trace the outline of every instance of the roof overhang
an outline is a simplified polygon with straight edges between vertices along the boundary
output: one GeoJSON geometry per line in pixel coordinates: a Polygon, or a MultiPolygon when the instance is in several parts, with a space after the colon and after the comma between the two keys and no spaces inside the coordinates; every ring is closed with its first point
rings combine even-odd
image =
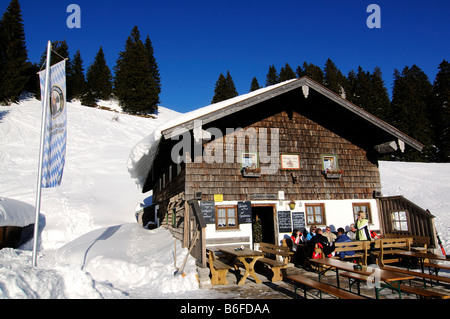
{"type": "Polygon", "coordinates": [[[390,152],[399,148],[403,150],[405,144],[417,150],[421,151],[424,145],[400,131],[391,125],[387,123],[354,104],[346,100],[337,94],[307,77],[303,77],[299,79],[288,81],[280,85],[276,85],[271,88],[264,89],[260,94],[251,95],[247,98],[230,100],[230,103],[224,103],[223,107],[204,112],[195,117],[171,127],[165,129],[161,131],[162,135],[166,139],[176,136],[178,132],[186,130],[189,131],[194,129],[198,123],[205,125],[268,100],[284,94],[301,88],[305,99],[310,94],[309,90],[311,89],[332,101],[344,109],[354,114],[359,118],[364,120],[392,136],[392,141],[384,141],[378,145],[374,145],[374,149],[381,154],[390,152]]]}

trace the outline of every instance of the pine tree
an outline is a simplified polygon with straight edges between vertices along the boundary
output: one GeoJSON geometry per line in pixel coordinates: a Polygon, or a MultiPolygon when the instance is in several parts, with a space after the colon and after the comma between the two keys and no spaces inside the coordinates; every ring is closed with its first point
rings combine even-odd
{"type": "Polygon", "coordinates": [[[261,88],[256,77],[253,77],[252,80],[250,90],[250,92],[252,92],[261,88]]]}
{"type": "Polygon", "coordinates": [[[211,102],[212,104],[220,102],[234,97],[238,95],[233,81],[229,72],[228,70],[226,78],[222,73],[220,74],[215,86],[214,95],[211,102]]]}
{"type": "Polygon", "coordinates": [[[86,81],[88,90],[90,90],[96,99],[109,100],[111,96],[112,90],[112,77],[111,72],[109,68],[106,63],[105,56],[101,46],[99,50],[94,60],[94,61],[89,67],[87,73],[87,79],[86,81]]]}
{"type": "Polygon", "coordinates": [[[161,92],[161,80],[159,71],[157,63],[155,58],[154,57],[154,51],[151,40],[150,39],[148,35],[147,36],[145,43],[145,47],[147,51],[149,64],[150,66],[150,71],[155,83],[158,93],[159,95],[161,92]]]}
{"type": "Polygon", "coordinates": [[[297,76],[300,77],[306,76],[319,83],[319,84],[323,84],[324,79],[322,78],[324,77],[322,69],[318,66],[315,65],[311,63],[309,64],[305,61],[303,64],[303,68],[299,66],[297,69],[297,76]]]}
{"type": "Polygon", "coordinates": [[[372,114],[384,120],[389,120],[390,104],[389,97],[382,78],[381,71],[377,66],[372,74],[368,71],[364,71],[360,65],[357,73],[351,70],[347,77],[347,91],[346,98],[351,102],[357,105],[372,114]]]}
{"type": "Polygon", "coordinates": [[[271,65],[269,68],[269,70],[266,76],[266,86],[270,86],[279,83],[278,76],[276,69],[274,65],[271,65]]]}
{"type": "Polygon", "coordinates": [[[346,78],[342,74],[340,70],[339,70],[331,59],[327,59],[324,69],[324,86],[336,93],[345,98],[346,96],[346,90],[347,82],[346,78]]]}
{"type": "Polygon", "coordinates": [[[373,92],[374,92],[373,96],[372,105],[373,114],[381,119],[388,122],[391,117],[391,110],[390,101],[387,89],[382,78],[382,73],[380,67],[375,67],[374,72],[370,75],[370,79],[372,86],[373,92]]]}
{"type": "Polygon", "coordinates": [[[229,72],[230,71],[227,71],[226,82],[227,92],[228,98],[232,98],[238,96],[238,92],[237,91],[233,80],[229,72]]]}
{"type": "Polygon", "coordinates": [[[401,159],[412,161],[430,161],[434,156],[435,151],[432,141],[432,133],[429,116],[430,107],[433,103],[433,88],[426,75],[418,66],[414,65],[410,69],[407,65],[401,73],[397,70],[394,71],[394,79],[393,96],[391,104],[392,110],[392,119],[391,123],[400,130],[425,145],[422,153],[412,150],[405,152],[405,154],[398,154],[401,159]]]}
{"type": "Polygon", "coordinates": [[[281,68],[280,73],[278,79],[279,82],[283,82],[289,80],[297,78],[295,73],[292,69],[288,63],[286,63],[284,67],[281,68]]]}
{"type": "Polygon", "coordinates": [[[435,110],[431,119],[435,130],[434,133],[434,139],[437,149],[436,161],[443,162],[450,162],[450,87],[450,63],[443,59],[438,68],[439,70],[435,78],[433,86],[433,93],[435,97],[435,110]]]}
{"type": "Polygon", "coordinates": [[[72,81],[73,89],[72,87],[73,97],[77,99],[81,99],[81,98],[85,92],[86,88],[86,81],[84,73],[83,62],[80,51],[78,49],[74,56],[73,61],[73,76],[72,81]]]}
{"type": "Polygon", "coordinates": [[[115,93],[124,111],[137,114],[144,114],[153,113],[157,111],[159,100],[159,95],[157,85],[153,77],[148,55],[148,50],[140,39],[140,35],[137,25],[132,30],[126,42],[124,51],[119,53],[119,57],[115,67],[115,93]]]}
{"type": "Polygon", "coordinates": [[[8,104],[12,102],[17,102],[24,89],[29,77],[29,69],[31,65],[28,61],[23,21],[20,5],[18,0],[12,0],[4,13],[0,22],[0,101],[8,104]]]}

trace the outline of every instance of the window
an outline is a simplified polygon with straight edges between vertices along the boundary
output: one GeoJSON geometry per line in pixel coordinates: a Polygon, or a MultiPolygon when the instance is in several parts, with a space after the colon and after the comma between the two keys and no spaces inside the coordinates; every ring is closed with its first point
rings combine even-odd
{"type": "Polygon", "coordinates": [[[246,152],[248,153],[243,152],[242,154],[241,152],[241,168],[250,168],[252,169],[259,168],[259,161],[258,154],[253,152],[246,152]]]}
{"type": "Polygon", "coordinates": [[[361,211],[365,213],[366,215],[366,217],[369,221],[369,223],[372,223],[372,220],[370,207],[370,203],[353,203],[353,211],[354,221],[356,222],[358,215],[359,212],[361,211]]]}
{"type": "Polygon", "coordinates": [[[325,207],[323,203],[318,203],[316,204],[305,204],[307,221],[308,225],[322,225],[326,224],[325,213],[325,207]]]}
{"type": "Polygon", "coordinates": [[[395,211],[391,213],[393,226],[393,230],[396,231],[408,231],[408,225],[407,216],[407,212],[405,211],[395,211]]]}
{"type": "Polygon", "coordinates": [[[216,229],[220,230],[221,229],[236,229],[239,227],[237,221],[237,207],[235,206],[216,206],[216,229]]]}
{"type": "Polygon", "coordinates": [[[330,170],[330,171],[337,170],[338,170],[338,160],[337,155],[329,154],[323,154],[325,155],[321,155],[322,161],[322,165],[323,171],[330,170]]]}

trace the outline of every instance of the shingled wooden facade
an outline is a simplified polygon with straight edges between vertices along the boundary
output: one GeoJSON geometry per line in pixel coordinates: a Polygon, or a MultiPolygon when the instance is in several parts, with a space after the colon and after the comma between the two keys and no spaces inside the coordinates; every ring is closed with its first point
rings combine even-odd
{"type": "Polygon", "coordinates": [[[232,100],[222,108],[207,112],[163,131],[157,154],[142,191],[153,190],[153,202],[159,223],[169,228],[188,247],[196,231],[200,232],[195,255],[200,264],[205,264],[205,247],[226,244],[253,245],[254,229],[258,220],[262,224],[264,242],[280,243],[298,225],[308,228],[312,225],[322,226],[330,225],[336,229],[353,223],[356,211],[363,210],[368,212],[372,228],[377,230],[381,228],[376,197],[381,187],[377,161],[379,154],[401,147],[412,147],[421,150],[421,144],[315,82],[305,77],[281,85],[232,100]],[[185,162],[173,163],[173,149],[183,151],[178,155],[186,155],[185,162]],[[255,168],[247,176],[242,161],[253,161],[255,168]],[[180,129],[192,138],[188,145],[181,137],[173,138],[180,129]],[[325,173],[327,168],[331,170],[330,174],[325,173]],[[180,143],[186,146],[180,149],[180,143]],[[201,128],[195,127],[200,122],[201,128]]]}

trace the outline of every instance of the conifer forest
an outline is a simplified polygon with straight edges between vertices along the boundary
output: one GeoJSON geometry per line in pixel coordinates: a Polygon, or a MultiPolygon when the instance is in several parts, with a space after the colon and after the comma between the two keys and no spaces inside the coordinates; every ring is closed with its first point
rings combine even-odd
{"type": "MultiPolygon", "coordinates": [[[[392,91],[390,95],[383,80],[381,68],[376,67],[372,70],[365,70],[363,66],[357,66],[347,74],[343,74],[330,57],[321,67],[305,61],[294,69],[287,63],[277,70],[278,66],[270,65],[263,83],[259,83],[258,79],[249,74],[249,91],[300,77],[307,76],[344,98],[390,124],[425,145],[423,152],[409,151],[387,156],[384,160],[418,161],[425,162],[450,162],[450,112],[449,108],[450,92],[450,64],[445,58],[436,68],[437,72],[435,79],[430,79],[417,65],[401,66],[394,70],[392,91]]],[[[157,63],[154,56],[153,44],[148,35],[142,36],[139,31],[138,26],[134,26],[124,44],[123,51],[119,52],[113,71],[109,68],[101,45],[94,59],[87,67],[78,47],[73,55],[69,54],[69,44],[64,40],[53,39],[52,44],[52,65],[66,58],[67,100],[79,99],[84,106],[95,107],[98,100],[117,99],[125,112],[138,115],[155,113],[161,101],[159,97],[162,87],[162,81],[157,63]]],[[[22,15],[19,0],[11,0],[9,6],[2,14],[0,22],[0,104],[5,105],[18,102],[23,92],[29,92],[40,98],[38,71],[45,67],[45,51],[38,62],[29,62],[22,15]]],[[[231,75],[234,70],[228,70],[217,77],[211,103],[215,103],[237,96],[238,94],[231,75]]]]}

